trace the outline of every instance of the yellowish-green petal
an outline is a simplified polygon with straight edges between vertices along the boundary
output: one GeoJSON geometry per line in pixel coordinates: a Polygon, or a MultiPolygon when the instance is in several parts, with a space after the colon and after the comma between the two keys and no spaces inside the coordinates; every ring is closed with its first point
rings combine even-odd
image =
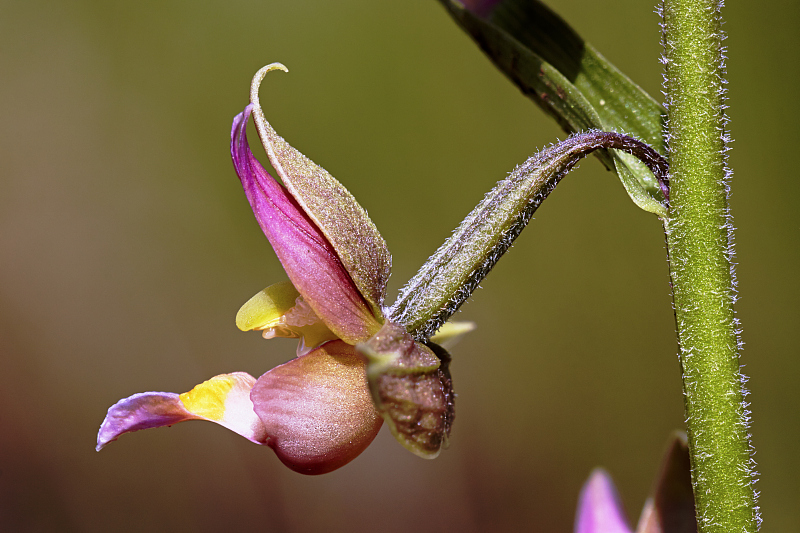
{"type": "Polygon", "coordinates": [[[236,325],[241,331],[260,330],[268,328],[277,323],[290,309],[296,305],[296,301],[300,294],[289,280],[272,285],[259,292],[244,304],[238,312],[236,318],[236,325]]]}
{"type": "Polygon", "coordinates": [[[262,331],[265,339],[279,337],[300,339],[297,349],[297,356],[305,354],[327,342],[338,338],[316,314],[312,308],[302,297],[290,281],[285,281],[270,286],[259,292],[244,304],[237,314],[236,321],[238,328],[244,331],[255,330],[262,331]]]}

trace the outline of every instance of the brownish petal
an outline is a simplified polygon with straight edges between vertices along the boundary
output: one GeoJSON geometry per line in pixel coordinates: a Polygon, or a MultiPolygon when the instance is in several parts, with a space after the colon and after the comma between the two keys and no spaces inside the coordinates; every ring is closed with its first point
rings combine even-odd
{"type": "Polygon", "coordinates": [[[264,425],[268,439],[267,444],[272,447],[282,462],[295,471],[305,474],[323,474],[334,470],[348,463],[362,452],[376,436],[383,422],[372,401],[365,374],[365,362],[355,351],[354,347],[341,341],[334,341],[269,371],[259,378],[251,393],[254,409],[264,425]]]}
{"type": "Polygon", "coordinates": [[[695,504],[691,481],[691,469],[688,445],[686,435],[681,432],[676,432],[664,457],[654,493],[646,502],[637,529],[637,533],[695,533],[697,528],[695,504]]]}

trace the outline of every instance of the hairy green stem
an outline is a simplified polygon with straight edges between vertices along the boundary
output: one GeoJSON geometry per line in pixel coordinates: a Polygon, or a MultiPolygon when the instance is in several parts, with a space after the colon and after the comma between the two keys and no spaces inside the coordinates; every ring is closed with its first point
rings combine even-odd
{"type": "Polygon", "coordinates": [[[760,519],[753,488],[753,466],[748,432],[749,418],[739,363],[740,339],[733,306],[736,296],[732,243],[732,225],[728,205],[728,180],[724,77],[724,53],[719,0],[664,0],[662,8],[664,44],[665,84],[668,110],[667,137],[671,172],[670,217],[666,222],[667,240],[681,363],[698,528],[701,533],[756,532],[760,519]]]}

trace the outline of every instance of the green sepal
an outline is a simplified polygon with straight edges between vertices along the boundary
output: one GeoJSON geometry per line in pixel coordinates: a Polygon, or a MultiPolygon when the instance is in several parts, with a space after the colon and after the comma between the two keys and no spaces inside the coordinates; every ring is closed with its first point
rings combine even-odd
{"type": "Polygon", "coordinates": [[[367,376],[371,393],[377,409],[382,415],[394,437],[408,450],[420,457],[430,459],[437,457],[442,448],[446,446],[454,416],[454,394],[448,367],[449,355],[440,347],[431,343],[430,347],[415,341],[400,325],[387,322],[378,333],[365,343],[356,346],[357,351],[367,359],[367,376]]]}
{"type": "MultiPolygon", "coordinates": [[[[501,0],[484,16],[478,16],[455,0],[440,0],[454,20],[470,35],[487,55],[523,92],[555,119],[566,132],[578,132],[594,129],[624,133],[646,142],[662,155],[666,155],[662,135],[663,107],[608,61],[544,4],[535,0],[501,0]]],[[[657,182],[647,168],[639,165],[631,158],[615,150],[597,152],[606,167],[616,172],[633,202],[644,210],[665,218],[668,212],[657,182]]]]}

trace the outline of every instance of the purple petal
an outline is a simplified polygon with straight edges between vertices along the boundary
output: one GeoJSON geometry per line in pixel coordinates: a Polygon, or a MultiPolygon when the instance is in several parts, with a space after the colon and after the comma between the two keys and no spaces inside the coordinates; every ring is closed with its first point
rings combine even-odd
{"type": "Polygon", "coordinates": [[[583,487],[580,495],[574,533],[631,533],[632,531],[627,522],[617,492],[609,475],[602,469],[595,469],[583,487]]]}
{"type": "Polygon", "coordinates": [[[187,420],[205,420],[215,422],[259,444],[264,444],[266,439],[263,426],[253,410],[249,395],[256,379],[246,373],[239,372],[217,376],[199,385],[190,391],[181,395],[165,392],[150,392],[140,393],[121,400],[111,407],[98,433],[97,446],[98,451],[124,433],[158,427],[169,426],[187,420]]]}
{"type": "Polygon", "coordinates": [[[271,244],[293,284],[324,323],[339,337],[351,344],[366,340],[378,330],[380,326],[331,245],[320,230],[306,214],[284,187],[276,182],[253,156],[246,138],[246,127],[253,105],[248,105],[243,112],[234,118],[231,136],[231,152],[235,168],[258,222],[271,244]]]}
{"type": "Polygon", "coordinates": [[[169,426],[182,421],[195,418],[183,406],[179,399],[179,395],[174,393],[160,392],[146,392],[137,394],[121,400],[111,407],[99,431],[97,441],[97,451],[101,450],[105,445],[114,440],[124,433],[157,427],[169,426]]]}
{"type": "Polygon", "coordinates": [[[306,474],[323,474],[343,466],[361,453],[375,437],[383,421],[373,405],[365,374],[365,362],[355,351],[353,347],[341,341],[335,341],[269,371],[259,378],[251,393],[255,411],[263,423],[268,437],[268,445],[272,447],[282,462],[295,471],[306,474]]]}

